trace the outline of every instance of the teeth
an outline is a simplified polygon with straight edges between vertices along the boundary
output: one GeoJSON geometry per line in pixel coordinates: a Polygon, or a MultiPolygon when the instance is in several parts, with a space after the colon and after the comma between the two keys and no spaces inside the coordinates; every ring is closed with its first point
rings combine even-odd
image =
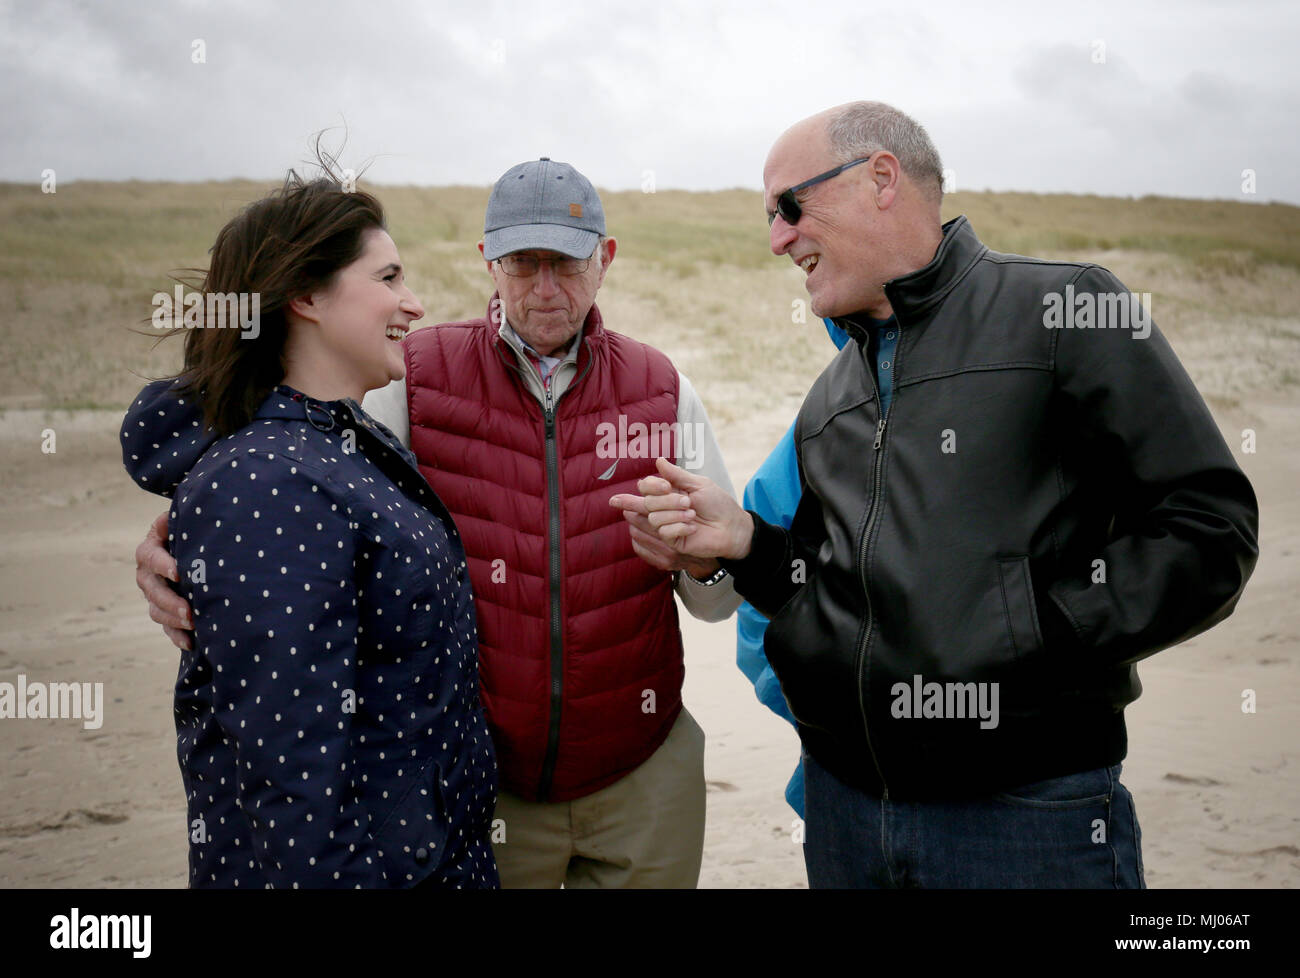
{"type": "Polygon", "coordinates": [[[404,337],[404,332],[400,327],[390,326],[386,330],[386,334],[387,338],[400,341],[404,337]]]}
{"type": "Polygon", "coordinates": [[[814,255],[807,256],[799,262],[799,267],[809,274],[817,264],[820,256],[814,255]]]}

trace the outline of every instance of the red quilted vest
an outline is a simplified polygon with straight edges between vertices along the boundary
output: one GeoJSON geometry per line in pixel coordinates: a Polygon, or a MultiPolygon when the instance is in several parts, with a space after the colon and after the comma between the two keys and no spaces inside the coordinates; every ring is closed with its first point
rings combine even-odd
{"type": "Polygon", "coordinates": [[[486,318],[414,330],[405,340],[411,447],[425,476],[454,517],[467,553],[478,618],[481,692],[505,788],[529,800],[567,801],[593,792],[625,776],[659,748],[679,714],[684,673],[682,646],[670,575],[649,566],[632,551],[627,524],[607,500],[618,492],[634,492],[636,480],[654,473],[654,458],[617,458],[609,457],[610,431],[636,432],[635,424],[676,424],[679,375],[665,354],[625,336],[605,330],[595,305],[586,318],[574,379],[555,406],[553,424],[524,382],[516,356],[497,332],[494,295],[486,318]]]}

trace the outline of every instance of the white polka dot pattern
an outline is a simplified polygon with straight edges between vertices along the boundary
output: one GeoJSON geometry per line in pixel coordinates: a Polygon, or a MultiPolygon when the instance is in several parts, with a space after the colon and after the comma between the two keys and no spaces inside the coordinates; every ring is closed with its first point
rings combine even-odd
{"type": "Polygon", "coordinates": [[[174,488],[170,546],[185,579],[179,589],[195,608],[195,650],[182,653],[175,700],[178,752],[189,806],[191,886],[329,887],[496,886],[498,880],[487,834],[497,791],[495,758],[479,701],[474,610],[463,550],[452,520],[416,469],[413,456],[351,401],[318,402],[282,386],[272,393],[249,426],[217,442],[204,433],[195,409],[158,384],[146,388],[123,424],[123,452],[133,476],[155,492],[174,488]]]}

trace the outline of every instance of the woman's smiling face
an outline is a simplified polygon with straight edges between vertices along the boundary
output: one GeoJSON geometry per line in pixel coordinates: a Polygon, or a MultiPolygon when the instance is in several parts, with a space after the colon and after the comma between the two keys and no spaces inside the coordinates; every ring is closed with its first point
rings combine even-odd
{"type": "Polygon", "coordinates": [[[423,308],[406,284],[398,250],[387,232],[377,227],[364,232],[362,253],[355,261],[339,270],[329,288],[311,296],[312,322],[306,336],[314,365],[335,380],[331,387],[340,387],[357,400],[367,391],[381,387],[406,376],[402,342],[412,322],[424,316],[423,308]]]}

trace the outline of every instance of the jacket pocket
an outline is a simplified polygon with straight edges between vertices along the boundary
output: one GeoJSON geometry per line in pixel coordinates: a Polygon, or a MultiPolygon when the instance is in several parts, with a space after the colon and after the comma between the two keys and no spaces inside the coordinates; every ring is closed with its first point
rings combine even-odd
{"type": "Polygon", "coordinates": [[[1028,560],[1028,556],[998,557],[999,579],[1006,625],[1012,646],[1018,659],[1040,650],[1043,644],[1028,560]]]}
{"type": "Polygon", "coordinates": [[[389,886],[396,888],[413,887],[440,867],[448,839],[447,809],[442,792],[442,772],[436,761],[430,760],[412,779],[412,784],[393,807],[374,836],[389,886]]]}
{"type": "Polygon", "coordinates": [[[769,623],[763,638],[764,653],[777,679],[790,714],[800,726],[830,732],[848,727],[859,730],[858,679],[855,671],[857,650],[863,639],[860,612],[838,607],[826,597],[821,580],[816,576],[796,592],[769,623]]]}

